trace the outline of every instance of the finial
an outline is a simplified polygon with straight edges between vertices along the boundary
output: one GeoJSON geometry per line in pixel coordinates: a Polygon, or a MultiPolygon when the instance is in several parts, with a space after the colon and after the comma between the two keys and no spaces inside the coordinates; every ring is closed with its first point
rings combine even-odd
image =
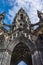
{"type": "Polygon", "coordinates": [[[43,22],[43,13],[37,10],[38,18],[39,16],[40,20],[42,20],[43,22]]]}

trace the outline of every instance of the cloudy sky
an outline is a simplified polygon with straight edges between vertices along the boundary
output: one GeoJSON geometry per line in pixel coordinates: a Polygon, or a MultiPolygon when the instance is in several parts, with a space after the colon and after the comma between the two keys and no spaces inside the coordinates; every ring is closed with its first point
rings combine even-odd
{"type": "Polygon", "coordinates": [[[27,65],[24,61],[20,61],[22,62],[18,63],[18,65],[27,65]]]}
{"type": "Polygon", "coordinates": [[[13,19],[18,11],[21,7],[26,11],[30,19],[31,23],[35,23],[39,21],[37,14],[37,10],[41,11],[42,13],[43,11],[43,0],[0,0],[0,13],[5,12],[6,14],[4,21],[5,23],[10,24],[13,22],[13,19]]]}
{"type": "MultiPolygon", "coordinates": [[[[13,19],[18,11],[21,7],[26,11],[30,19],[31,23],[35,23],[39,21],[37,14],[37,10],[41,11],[42,13],[43,11],[43,0],[0,0],[0,13],[5,12],[6,14],[4,21],[6,24],[11,24],[13,21],[13,19]]],[[[22,63],[22,65],[23,65],[23,64],[22,63]]],[[[25,64],[24,63],[24,65],[25,65],[25,64]]]]}

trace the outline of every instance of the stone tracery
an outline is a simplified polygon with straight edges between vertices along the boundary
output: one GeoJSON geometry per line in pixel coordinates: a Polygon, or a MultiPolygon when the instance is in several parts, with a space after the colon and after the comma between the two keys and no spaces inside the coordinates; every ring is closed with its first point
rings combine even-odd
{"type": "MultiPolygon", "coordinates": [[[[39,22],[35,24],[31,24],[30,20],[26,12],[21,8],[15,17],[13,21],[12,25],[8,25],[4,23],[3,22],[4,16],[6,15],[1,14],[0,17],[0,30],[3,30],[1,31],[0,32],[0,36],[4,35],[5,40],[3,40],[4,42],[5,43],[1,42],[0,43],[1,45],[3,43],[4,44],[3,47],[0,48],[0,50],[2,50],[0,53],[2,53],[0,56],[0,58],[2,54],[3,56],[4,57],[0,59],[4,61],[3,62],[1,61],[0,60],[0,65],[7,65],[5,64],[10,65],[10,63],[12,52],[15,46],[21,42],[25,43],[28,47],[30,50],[32,54],[31,53],[32,57],[32,61],[33,65],[39,65],[37,64],[40,63],[38,64],[41,65],[42,62],[40,58],[39,60],[40,56],[39,56],[41,52],[40,50],[39,51],[37,46],[39,39],[38,37],[41,33],[43,36],[43,13],[41,13],[38,11],[39,22]],[[10,28],[10,32],[5,30],[4,27],[5,26],[11,27],[10,28]],[[31,28],[35,28],[33,27],[37,25],[39,25],[39,27],[35,30],[31,28]],[[9,63],[8,61],[9,59],[9,63]],[[35,63],[36,60],[36,64],[35,63]],[[36,43],[37,43],[37,44],[36,45],[36,43]],[[39,54],[39,52],[40,52],[40,53],[39,54]],[[7,58],[7,59],[6,60],[6,58],[7,58]],[[37,60],[38,60],[38,61],[37,62],[37,60]],[[2,62],[2,63],[1,64],[1,62],[2,62]],[[7,64],[7,62],[8,62],[8,63],[7,64]]],[[[38,44],[39,48],[40,49],[41,48],[38,44]]],[[[3,38],[2,36],[0,39],[0,41],[2,37],[3,38]]]]}

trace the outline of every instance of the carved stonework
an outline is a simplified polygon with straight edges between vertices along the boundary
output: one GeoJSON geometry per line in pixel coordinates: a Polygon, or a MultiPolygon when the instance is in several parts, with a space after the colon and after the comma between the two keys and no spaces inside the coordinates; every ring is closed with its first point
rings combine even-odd
{"type": "Polygon", "coordinates": [[[42,60],[43,62],[43,56],[40,55],[43,55],[43,50],[42,52],[43,47],[43,43],[42,45],[43,40],[43,36],[40,35],[43,35],[43,13],[41,13],[38,11],[39,22],[35,24],[31,24],[30,20],[26,12],[21,8],[17,14],[16,15],[14,19],[12,24],[10,25],[6,25],[8,24],[3,23],[4,16],[2,13],[0,16],[0,65],[13,65],[12,62],[12,58],[15,60],[17,61],[13,64],[16,65],[17,65],[17,64],[21,59],[27,62],[27,65],[29,65],[29,62],[28,61],[29,59],[30,63],[30,65],[42,65],[43,64],[42,60]],[[5,29],[3,28],[6,26],[8,26],[10,29],[10,31],[8,31],[5,29]],[[34,26],[38,26],[36,25],[40,26],[35,30],[34,31],[34,26]],[[29,58],[28,57],[28,60],[26,59],[28,56],[29,58]],[[31,56],[31,60],[30,57],[30,56],[31,56]],[[1,18],[2,16],[2,20],[1,18]],[[41,41],[41,45],[40,43],[41,41]],[[30,53],[30,55],[29,57],[29,55],[30,53]],[[32,63],[31,61],[32,59],[32,63]]]}
{"type": "Polygon", "coordinates": [[[23,28],[24,28],[31,29],[29,28],[31,23],[28,16],[26,12],[21,8],[15,17],[13,21],[14,25],[15,23],[14,29],[23,28]]]}

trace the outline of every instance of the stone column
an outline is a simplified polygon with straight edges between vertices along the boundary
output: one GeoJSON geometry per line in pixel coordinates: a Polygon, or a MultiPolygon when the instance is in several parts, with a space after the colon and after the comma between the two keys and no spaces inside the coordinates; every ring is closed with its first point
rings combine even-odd
{"type": "Polygon", "coordinates": [[[33,65],[41,65],[40,59],[38,51],[35,51],[33,55],[32,53],[32,61],[33,65]]]}
{"type": "Polygon", "coordinates": [[[3,55],[3,57],[0,65],[10,65],[10,62],[11,56],[6,50],[3,55]]]}
{"type": "Polygon", "coordinates": [[[0,65],[2,65],[3,58],[4,52],[1,52],[0,50],[0,65]]]}

